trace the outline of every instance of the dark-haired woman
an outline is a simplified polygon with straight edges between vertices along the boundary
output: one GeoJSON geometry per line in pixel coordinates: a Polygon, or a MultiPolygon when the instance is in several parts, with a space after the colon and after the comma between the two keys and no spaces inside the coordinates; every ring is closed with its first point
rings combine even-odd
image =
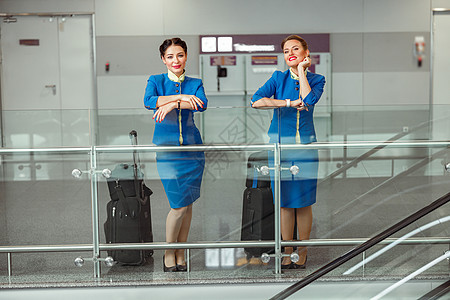
{"type": "MultiPolygon", "coordinates": [[[[155,111],[153,117],[156,123],[154,132],[153,143],[157,145],[177,145],[175,146],[202,144],[201,136],[194,122],[193,113],[199,111],[204,111],[207,107],[207,100],[201,80],[185,76],[185,67],[187,59],[187,44],[179,38],[172,38],[164,41],[159,48],[161,59],[168,69],[167,73],[149,76],[144,98],[144,104],[147,109],[155,111]]],[[[203,174],[205,157],[203,152],[175,151],[177,152],[157,152],[156,156],[158,172],[164,187],[171,208],[166,219],[166,239],[167,243],[180,242],[186,242],[188,237],[192,215],[192,203],[200,197],[200,188],[203,174]]],[[[163,268],[165,272],[186,271],[186,263],[183,249],[166,250],[163,259],[163,268]]]]}
{"type": "MultiPolygon", "coordinates": [[[[269,131],[270,142],[275,143],[296,144],[294,143],[308,144],[316,141],[316,135],[313,120],[314,105],[318,102],[322,94],[325,83],[324,76],[308,72],[307,69],[311,64],[307,42],[297,35],[291,35],[284,39],[281,44],[285,61],[290,70],[283,72],[275,71],[270,79],[253,95],[251,102],[253,108],[275,108],[269,131]]],[[[282,169],[288,169],[294,165],[299,166],[299,174],[293,175],[287,171],[282,171],[281,178],[281,234],[283,240],[292,240],[296,221],[300,240],[309,240],[312,224],[312,206],[316,201],[316,196],[318,161],[318,155],[317,150],[283,150],[281,154],[282,169]]],[[[307,260],[306,248],[300,247],[298,253],[301,259],[296,263],[292,263],[289,256],[284,257],[281,265],[283,269],[291,269],[304,268],[307,260]]],[[[289,254],[293,252],[293,247],[286,247],[285,252],[289,254]]],[[[274,184],[272,172],[272,185],[274,184]]]]}

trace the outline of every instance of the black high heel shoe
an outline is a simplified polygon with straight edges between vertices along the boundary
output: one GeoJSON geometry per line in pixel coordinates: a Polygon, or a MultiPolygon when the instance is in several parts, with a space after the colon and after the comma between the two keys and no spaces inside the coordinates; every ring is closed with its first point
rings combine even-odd
{"type": "Polygon", "coordinates": [[[176,267],[177,271],[182,272],[187,272],[187,264],[177,264],[176,267]]]}
{"type": "MultiPolygon", "coordinates": [[[[184,263],[182,264],[180,264],[176,263],[176,265],[177,271],[182,272],[187,272],[187,266],[184,255],[184,250],[183,253],[183,259],[184,263]]],[[[175,252],[175,256],[176,260],[177,260],[176,250],[175,252]]]]}
{"type": "Polygon", "coordinates": [[[281,264],[281,269],[292,269],[292,265],[293,263],[292,262],[288,264],[281,264]]]}
{"type": "Polygon", "coordinates": [[[293,267],[293,269],[304,269],[306,268],[307,256],[305,257],[305,261],[304,263],[300,265],[295,263],[292,263],[293,267]]]}
{"type": "Polygon", "coordinates": [[[163,268],[164,272],[176,272],[177,270],[177,266],[166,267],[165,262],[165,255],[163,255],[163,268]]]}

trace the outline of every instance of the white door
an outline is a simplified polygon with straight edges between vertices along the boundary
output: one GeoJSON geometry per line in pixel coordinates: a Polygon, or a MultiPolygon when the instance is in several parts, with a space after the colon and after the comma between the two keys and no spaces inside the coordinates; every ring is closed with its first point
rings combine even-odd
{"type": "MultiPolygon", "coordinates": [[[[87,114],[85,110],[94,107],[94,89],[93,66],[92,35],[91,16],[81,16],[49,17],[31,16],[13,17],[18,21],[1,23],[2,73],[2,100],[4,140],[6,147],[32,147],[68,145],[69,141],[63,141],[62,137],[68,133],[66,129],[76,131],[70,134],[72,137],[79,131],[82,135],[86,128],[70,128],[66,126],[77,121],[75,115],[87,114]],[[30,134],[32,133],[40,135],[37,139],[31,138],[14,141],[14,134],[30,134]],[[79,111],[66,112],[60,110],[76,109],[79,111]],[[27,141],[42,142],[31,144],[27,141]]],[[[77,140],[78,146],[81,141],[77,140]]]]}
{"type": "Polygon", "coordinates": [[[15,23],[3,23],[1,28],[2,48],[2,104],[3,110],[58,109],[61,107],[60,98],[58,39],[57,22],[55,18],[23,17],[19,17],[15,23]]]}
{"type": "Polygon", "coordinates": [[[450,37],[449,33],[450,29],[450,11],[444,12],[433,12],[433,53],[431,53],[433,62],[432,69],[432,110],[432,129],[433,134],[432,138],[436,140],[449,140],[450,138],[450,85],[450,58],[449,54],[450,44],[450,37]]]}
{"type": "MultiPolygon", "coordinates": [[[[5,147],[22,148],[54,147],[61,146],[88,146],[90,141],[89,128],[89,109],[95,107],[93,61],[93,51],[91,15],[75,16],[16,16],[14,22],[9,22],[4,18],[0,24],[2,60],[1,89],[3,142],[5,147]]],[[[50,164],[40,164],[38,168],[32,164],[25,163],[24,168],[13,167],[11,171],[15,179],[46,178],[55,173],[50,164]]]]}

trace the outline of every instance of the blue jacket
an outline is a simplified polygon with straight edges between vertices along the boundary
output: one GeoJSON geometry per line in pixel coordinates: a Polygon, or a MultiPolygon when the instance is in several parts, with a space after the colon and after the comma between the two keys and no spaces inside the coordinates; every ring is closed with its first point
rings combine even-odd
{"type": "MultiPolygon", "coordinates": [[[[273,117],[271,123],[268,133],[270,138],[271,143],[280,142],[278,143],[294,144],[297,130],[299,131],[301,144],[306,144],[317,141],[313,120],[314,105],[318,102],[322,94],[325,83],[325,77],[321,75],[308,72],[306,76],[312,91],[303,99],[304,103],[308,106],[308,111],[304,110],[300,112],[299,124],[299,128],[297,129],[297,109],[292,107],[286,108],[286,107],[274,109],[273,117]]],[[[253,96],[251,100],[252,104],[262,98],[272,98],[281,100],[288,99],[295,100],[299,98],[299,81],[291,78],[289,68],[286,72],[275,71],[270,78],[253,96]]]]}
{"type": "MultiPolygon", "coordinates": [[[[184,109],[180,110],[175,109],[168,113],[163,122],[155,124],[155,129],[153,139],[153,143],[157,145],[180,145],[179,139],[180,135],[179,116],[181,110],[181,130],[183,139],[183,145],[198,144],[202,144],[202,140],[199,131],[195,125],[193,115],[194,110],[184,109]]],[[[168,77],[167,73],[163,74],[149,76],[144,97],[144,104],[147,109],[152,110],[156,110],[156,104],[159,96],[166,96],[178,94],[183,94],[194,95],[203,101],[203,109],[198,105],[198,111],[204,111],[207,107],[207,99],[204,90],[202,81],[199,79],[188,77],[181,83],[171,81],[168,77]]]]}

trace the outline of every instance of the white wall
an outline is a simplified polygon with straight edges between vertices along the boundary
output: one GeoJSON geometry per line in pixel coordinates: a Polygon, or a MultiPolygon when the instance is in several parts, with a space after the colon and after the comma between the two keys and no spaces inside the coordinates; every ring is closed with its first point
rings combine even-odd
{"type": "Polygon", "coordinates": [[[272,33],[303,32],[307,33],[320,32],[390,32],[429,31],[430,17],[430,7],[448,6],[448,0],[318,0],[314,1],[296,0],[263,1],[259,0],[175,0],[169,1],[161,0],[8,0],[1,0],[0,11],[9,13],[32,12],[95,12],[97,16],[97,35],[178,35],[234,33],[272,33]]]}
{"type": "Polygon", "coordinates": [[[7,12],[82,11],[95,13],[95,33],[98,44],[97,59],[99,98],[100,108],[117,107],[124,104],[122,95],[137,97],[125,103],[132,108],[140,108],[144,87],[139,91],[134,90],[142,84],[142,78],[164,70],[157,53],[157,47],[164,38],[177,35],[188,39],[190,47],[194,52],[190,52],[188,71],[191,75],[198,75],[198,58],[191,55],[198,49],[198,34],[224,34],[319,33],[330,33],[333,65],[331,80],[333,93],[333,105],[368,105],[376,102],[383,105],[402,104],[429,104],[429,45],[431,8],[450,4],[448,0],[319,0],[315,1],[299,0],[226,0],[80,0],[76,1],[36,0],[2,0],[0,4],[0,11],[7,12]],[[417,68],[413,55],[413,42],[416,35],[425,36],[427,43],[425,60],[422,68],[417,68]],[[105,61],[114,56],[111,71],[107,74],[103,71],[105,61]],[[381,83],[386,83],[382,96],[379,90],[381,83]],[[377,60],[378,55],[385,58],[377,60]]]}
{"type": "Polygon", "coordinates": [[[171,1],[161,0],[95,0],[95,11],[97,15],[97,35],[187,35],[210,34],[243,34],[253,33],[257,34],[297,32],[312,33],[375,32],[391,32],[430,31],[430,0],[322,0],[310,1],[288,0],[275,1],[247,0],[175,0],[171,1]]]}
{"type": "MultiPolygon", "coordinates": [[[[150,1],[136,0],[124,2],[119,0],[95,0],[97,27],[97,36],[114,38],[120,36],[162,36],[211,34],[286,33],[296,32],[307,33],[323,33],[340,34],[339,38],[331,41],[333,60],[339,59],[339,53],[355,52],[354,56],[343,58],[332,71],[333,104],[337,106],[348,105],[369,105],[375,103],[387,105],[396,104],[429,104],[429,87],[421,85],[429,77],[429,68],[416,69],[410,68],[414,63],[412,55],[413,36],[408,36],[400,47],[395,41],[413,32],[429,37],[430,25],[430,1],[416,0],[377,0],[300,1],[286,0],[282,1],[238,0],[221,1],[215,0],[176,0],[172,1],[156,0],[150,1]],[[379,62],[374,61],[372,52],[376,51],[383,57],[382,49],[392,43],[388,39],[394,39],[392,49],[383,61],[379,62]],[[385,90],[385,97],[380,97],[378,91],[379,83],[388,81],[385,90]],[[346,45],[345,34],[357,34],[350,37],[346,45]],[[357,66],[356,70],[348,70],[352,64],[357,66]],[[399,62],[398,58],[404,58],[409,61],[399,62]],[[371,69],[373,65],[381,68],[371,69]],[[388,36],[391,32],[396,36],[388,36]],[[386,40],[386,45],[381,44],[386,40]]],[[[101,79],[102,84],[113,89],[117,82],[111,78],[106,77],[101,79]]],[[[192,73],[197,74],[195,69],[189,68],[192,73]]]]}
{"type": "Polygon", "coordinates": [[[128,1],[114,0],[95,1],[96,25],[96,36],[137,36],[160,35],[164,35],[164,20],[163,5],[164,1],[158,0],[134,0],[128,1]]]}

